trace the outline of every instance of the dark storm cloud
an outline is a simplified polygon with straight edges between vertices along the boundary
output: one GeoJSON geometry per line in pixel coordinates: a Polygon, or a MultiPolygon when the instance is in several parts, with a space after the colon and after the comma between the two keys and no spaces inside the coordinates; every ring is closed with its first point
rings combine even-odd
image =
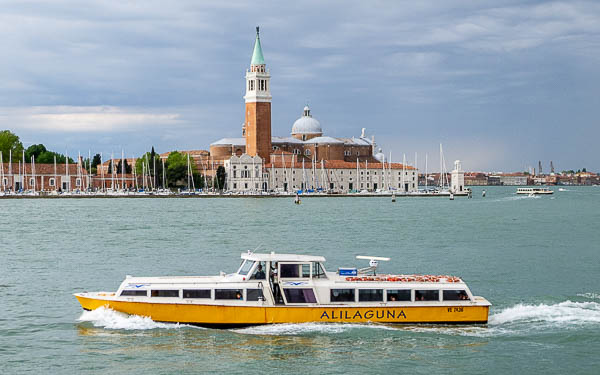
{"type": "Polygon", "coordinates": [[[27,144],[41,142],[58,149],[111,151],[122,148],[137,153],[154,144],[159,150],[208,147],[209,143],[223,136],[239,136],[243,117],[243,77],[250,60],[255,25],[261,25],[264,54],[272,74],[273,134],[286,135],[307,101],[327,134],[337,136],[359,135],[363,126],[388,153],[391,149],[396,160],[405,152],[411,161],[417,151],[422,162],[425,151],[436,155],[437,143],[444,142],[447,160],[461,158],[468,169],[521,169],[540,160],[554,160],[557,167],[599,169],[600,160],[593,143],[600,134],[597,124],[600,51],[600,6],[591,1],[525,2],[506,1],[334,2],[228,2],[222,5],[193,1],[156,2],[58,1],[50,2],[4,1],[0,18],[0,47],[4,52],[0,64],[0,127],[15,130],[27,144]]]}

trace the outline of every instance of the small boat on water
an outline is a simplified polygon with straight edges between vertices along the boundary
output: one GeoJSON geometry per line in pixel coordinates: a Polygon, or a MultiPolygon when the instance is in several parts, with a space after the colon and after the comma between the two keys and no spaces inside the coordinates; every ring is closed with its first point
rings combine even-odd
{"type": "Polygon", "coordinates": [[[222,328],[281,323],[330,322],[349,322],[470,324],[487,323],[490,304],[485,298],[473,295],[463,280],[456,276],[438,275],[376,274],[378,262],[390,259],[360,255],[356,258],[369,260],[369,268],[339,268],[337,272],[327,272],[324,267],[325,258],[321,256],[250,252],[241,254],[242,262],[237,272],[215,276],[143,277],[127,276],[116,292],[86,292],[74,294],[84,310],[90,310],[105,307],[124,313],[149,317],[155,321],[183,323],[222,328]]]}
{"type": "Polygon", "coordinates": [[[529,188],[518,188],[517,190],[517,194],[525,194],[530,196],[535,195],[544,195],[553,194],[553,190],[550,189],[545,187],[535,188],[527,187],[529,188]]]}

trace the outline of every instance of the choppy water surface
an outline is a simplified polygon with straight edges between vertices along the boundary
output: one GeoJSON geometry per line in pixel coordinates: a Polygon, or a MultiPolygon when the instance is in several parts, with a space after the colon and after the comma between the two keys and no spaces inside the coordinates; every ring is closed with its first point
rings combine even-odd
{"type": "Polygon", "coordinates": [[[386,373],[483,373],[530,372],[588,374],[600,371],[600,187],[570,188],[551,197],[516,197],[512,187],[487,188],[486,199],[476,188],[473,200],[399,198],[393,205],[388,198],[305,198],[299,207],[291,199],[166,199],[0,200],[0,304],[0,373],[195,373],[211,371],[285,373],[386,373]],[[343,324],[286,324],[230,330],[216,330],[154,322],[145,317],[127,316],[107,309],[83,313],[72,294],[79,291],[116,290],[125,275],[174,275],[215,274],[236,269],[240,252],[260,246],[261,250],[325,255],[329,270],[356,264],[355,254],[390,256],[393,260],[380,266],[382,272],[454,274],[464,277],[475,294],[485,296],[494,304],[488,326],[407,326],[343,324]]]}

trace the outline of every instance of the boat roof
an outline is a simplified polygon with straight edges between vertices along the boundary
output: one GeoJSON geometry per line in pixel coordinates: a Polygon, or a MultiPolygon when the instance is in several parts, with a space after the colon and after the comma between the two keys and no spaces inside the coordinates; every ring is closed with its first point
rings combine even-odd
{"type": "Polygon", "coordinates": [[[305,255],[293,254],[283,254],[273,252],[269,253],[242,253],[240,258],[255,261],[268,261],[277,262],[281,261],[302,262],[324,262],[327,260],[322,256],[305,255]]]}

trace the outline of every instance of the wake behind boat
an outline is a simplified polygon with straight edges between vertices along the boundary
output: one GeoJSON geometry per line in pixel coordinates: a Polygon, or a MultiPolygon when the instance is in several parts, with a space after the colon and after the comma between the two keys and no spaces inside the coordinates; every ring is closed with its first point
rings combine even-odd
{"type": "Polygon", "coordinates": [[[223,328],[279,323],[333,322],[428,323],[458,323],[462,324],[487,323],[490,303],[483,297],[473,296],[466,284],[458,277],[443,275],[388,275],[375,273],[379,262],[390,258],[360,256],[356,258],[370,260],[369,268],[341,268],[336,272],[327,272],[323,265],[325,258],[321,256],[249,252],[241,254],[242,262],[236,273],[213,276],[143,277],[127,276],[116,292],[87,292],[75,294],[83,309],[90,310],[105,307],[128,314],[147,316],[156,321],[184,323],[223,328]]]}

